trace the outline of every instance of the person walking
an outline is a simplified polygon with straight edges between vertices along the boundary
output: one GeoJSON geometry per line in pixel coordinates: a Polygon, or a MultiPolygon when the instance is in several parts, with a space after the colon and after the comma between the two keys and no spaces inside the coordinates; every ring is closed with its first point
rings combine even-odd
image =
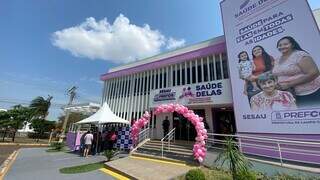
{"type": "Polygon", "coordinates": [[[83,156],[86,157],[87,157],[91,148],[93,140],[93,134],[89,131],[88,131],[84,138],[85,147],[83,156]]]}

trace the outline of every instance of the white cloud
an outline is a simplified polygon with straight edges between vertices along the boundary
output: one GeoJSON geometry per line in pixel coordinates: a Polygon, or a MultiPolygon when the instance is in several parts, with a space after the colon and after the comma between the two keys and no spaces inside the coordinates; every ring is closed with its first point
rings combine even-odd
{"type": "Polygon", "coordinates": [[[166,48],[169,49],[175,49],[181,47],[185,45],[185,40],[183,39],[177,40],[173,38],[170,37],[167,42],[167,44],[166,48]]]}
{"type": "Polygon", "coordinates": [[[72,27],[57,31],[52,34],[52,44],[64,50],[70,51],[74,56],[81,57],[86,57],[92,59],[100,59],[110,61],[117,63],[125,63],[134,61],[138,59],[154,55],[160,52],[163,47],[169,49],[184,45],[185,40],[176,40],[172,38],[167,39],[160,31],[151,29],[148,23],[141,27],[130,23],[129,19],[123,15],[121,13],[111,25],[106,18],[99,21],[97,21],[92,17],[87,18],[84,22],[77,26],[72,27]]]}

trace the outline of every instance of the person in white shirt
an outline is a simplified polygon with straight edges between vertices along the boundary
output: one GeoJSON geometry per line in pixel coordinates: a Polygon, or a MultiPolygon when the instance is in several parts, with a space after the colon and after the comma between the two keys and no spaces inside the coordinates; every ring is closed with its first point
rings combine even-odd
{"type": "Polygon", "coordinates": [[[93,134],[89,131],[88,131],[84,138],[84,141],[85,147],[83,156],[86,157],[87,157],[91,148],[92,143],[93,139],[93,134]]]}

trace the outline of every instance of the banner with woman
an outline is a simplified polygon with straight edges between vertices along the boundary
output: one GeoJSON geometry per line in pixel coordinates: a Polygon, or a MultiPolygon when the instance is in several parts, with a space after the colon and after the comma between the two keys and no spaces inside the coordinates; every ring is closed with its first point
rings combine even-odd
{"type": "Polygon", "coordinates": [[[306,0],[297,0],[293,1],[283,0],[225,0],[221,2],[221,7],[228,54],[230,72],[233,94],[233,98],[237,127],[238,132],[275,133],[306,134],[319,134],[320,130],[320,53],[319,49],[320,45],[320,36],[319,31],[311,10],[306,0]]]}

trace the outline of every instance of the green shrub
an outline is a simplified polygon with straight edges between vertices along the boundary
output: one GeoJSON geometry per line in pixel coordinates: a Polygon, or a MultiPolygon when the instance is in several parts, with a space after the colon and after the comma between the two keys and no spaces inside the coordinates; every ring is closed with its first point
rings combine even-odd
{"type": "Polygon", "coordinates": [[[251,171],[241,171],[241,172],[237,174],[237,180],[254,180],[258,179],[257,174],[255,172],[251,171]]]}
{"type": "Polygon", "coordinates": [[[107,159],[107,161],[110,161],[114,156],[116,152],[117,151],[111,150],[106,150],[105,149],[104,154],[107,159]]]}
{"type": "Polygon", "coordinates": [[[203,170],[197,169],[193,169],[189,171],[188,172],[186,175],[186,180],[205,180],[205,174],[201,171],[203,170]]]}
{"type": "Polygon", "coordinates": [[[50,144],[50,146],[52,150],[61,151],[63,149],[64,145],[62,142],[54,142],[50,144]]]}

